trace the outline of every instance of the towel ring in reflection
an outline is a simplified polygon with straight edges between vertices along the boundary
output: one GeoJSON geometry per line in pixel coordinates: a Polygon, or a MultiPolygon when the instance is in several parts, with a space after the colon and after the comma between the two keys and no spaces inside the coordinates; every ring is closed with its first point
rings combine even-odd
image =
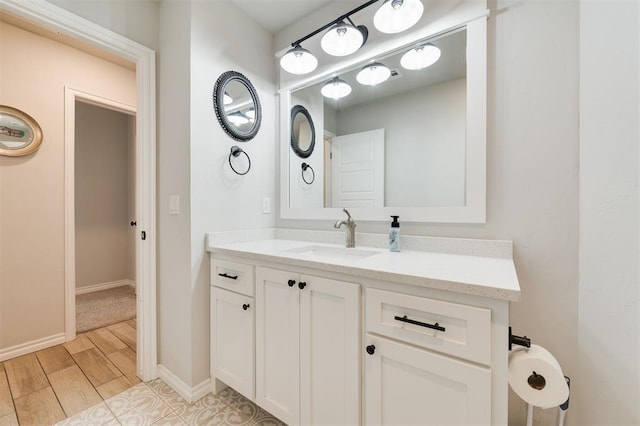
{"type": "Polygon", "coordinates": [[[234,145],[231,149],[228,159],[229,164],[231,168],[236,174],[241,175],[246,175],[249,171],[251,167],[251,161],[249,156],[243,149],[239,147],[234,145]],[[232,163],[232,157],[238,157],[240,154],[244,154],[246,157],[248,161],[248,166],[246,171],[242,172],[237,171],[234,167],[232,163]]]}
{"type": "Polygon", "coordinates": [[[308,164],[303,162],[301,166],[302,171],[301,173],[303,181],[307,184],[310,185],[315,181],[315,173],[313,168],[308,164]],[[310,169],[312,173],[312,177],[310,181],[309,181],[305,178],[305,174],[304,172],[308,170],[306,169],[310,169]]]}

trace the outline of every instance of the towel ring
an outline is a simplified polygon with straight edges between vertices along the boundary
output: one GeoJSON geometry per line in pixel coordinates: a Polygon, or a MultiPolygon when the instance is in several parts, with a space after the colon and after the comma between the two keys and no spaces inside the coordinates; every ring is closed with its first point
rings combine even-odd
{"type": "Polygon", "coordinates": [[[303,162],[301,166],[302,171],[301,172],[302,178],[305,183],[309,185],[311,185],[315,180],[315,173],[313,168],[308,164],[303,162]],[[310,169],[312,173],[312,176],[311,181],[307,181],[305,177],[305,173],[304,172],[308,170],[306,169],[310,169]]]}
{"type": "Polygon", "coordinates": [[[239,147],[234,145],[231,149],[228,159],[229,164],[231,168],[236,174],[241,175],[246,175],[249,171],[251,167],[251,161],[249,156],[243,149],[239,147]],[[237,171],[234,167],[232,163],[232,157],[238,157],[240,154],[244,154],[246,157],[248,161],[248,166],[246,171],[242,172],[237,171]]]}

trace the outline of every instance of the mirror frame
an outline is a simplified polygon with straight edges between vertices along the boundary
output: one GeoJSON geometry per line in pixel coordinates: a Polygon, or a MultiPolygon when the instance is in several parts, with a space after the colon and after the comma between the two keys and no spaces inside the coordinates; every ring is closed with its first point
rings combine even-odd
{"type": "Polygon", "coordinates": [[[291,124],[290,129],[290,144],[292,149],[296,155],[301,158],[308,158],[313,153],[315,145],[315,126],[312,118],[308,110],[303,105],[296,105],[291,108],[291,115],[290,120],[291,124]],[[299,145],[296,137],[294,134],[293,129],[295,118],[297,114],[302,114],[307,120],[309,124],[311,136],[311,140],[308,149],[302,150],[299,145]]]}
{"type": "Polygon", "coordinates": [[[12,107],[4,105],[0,105],[0,114],[9,114],[21,120],[28,126],[29,126],[33,134],[33,139],[30,143],[23,147],[15,149],[5,148],[0,148],[0,155],[12,157],[23,156],[29,155],[39,149],[43,139],[43,135],[42,130],[38,123],[29,115],[22,111],[12,107]]]}
{"type": "Polygon", "coordinates": [[[237,141],[244,142],[251,140],[256,136],[260,128],[262,116],[260,101],[256,90],[248,78],[241,73],[236,71],[226,71],[220,75],[215,84],[213,94],[213,103],[217,119],[224,131],[232,138],[237,141]],[[237,127],[229,120],[226,114],[224,104],[224,93],[227,85],[234,81],[241,83],[248,91],[255,107],[255,117],[253,125],[245,132],[239,131],[237,127]]]}
{"type": "MultiPolygon", "coordinates": [[[[423,223],[486,223],[486,139],[487,117],[487,23],[488,11],[467,17],[455,23],[448,19],[440,26],[425,27],[424,31],[416,31],[412,36],[390,41],[348,62],[343,62],[315,76],[294,82],[280,89],[280,111],[290,111],[291,91],[312,85],[348,70],[360,66],[370,60],[398,50],[405,49],[415,44],[466,26],[467,34],[467,133],[465,196],[465,206],[349,208],[356,221],[378,221],[389,222],[389,215],[400,215],[400,222],[423,223]]],[[[333,207],[317,208],[290,208],[289,169],[289,149],[281,149],[280,178],[280,219],[301,219],[334,220],[342,216],[342,209],[333,207]]],[[[280,132],[287,140],[290,127],[290,114],[281,114],[280,132]]]]}

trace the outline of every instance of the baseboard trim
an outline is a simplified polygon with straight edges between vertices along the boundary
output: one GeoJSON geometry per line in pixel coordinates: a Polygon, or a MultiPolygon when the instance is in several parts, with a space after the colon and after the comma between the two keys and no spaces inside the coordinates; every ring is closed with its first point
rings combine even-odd
{"type": "Polygon", "coordinates": [[[0,350],[0,362],[14,358],[23,355],[31,353],[60,344],[65,343],[65,333],[59,333],[54,335],[53,335],[14,346],[0,350]]]}
{"type": "Polygon", "coordinates": [[[157,368],[158,377],[168,385],[185,400],[190,403],[195,402],[211,392],[211,380],[207,379],[194,387],[189,386],[163,365],[159,364],[157,368]]]}
{"type": "Polygon", "coordinates": [[[84,294],[99,291],[118,287],[123,286],[130,286],[136,289],[136,284],[134,281],[127,279],[103,283],[86,286],[76,288],[76,295],[84,294]]]}

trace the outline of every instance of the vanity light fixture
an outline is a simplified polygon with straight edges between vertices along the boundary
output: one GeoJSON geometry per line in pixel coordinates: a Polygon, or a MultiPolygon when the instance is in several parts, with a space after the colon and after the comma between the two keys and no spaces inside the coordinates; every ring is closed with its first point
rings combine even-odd
{"type": "Polygon", "coordinates": [[[385,0],[384,4],[380,7],[374,16],[374,25],[380,31],[388,34],[401,32],[407,30],[418,22],[422,16],[424,7],[420,0],[385,0]]]}
{"type": "Polygon", "coordinates": [[[309,73],[316,69],[318,62],[314,55],[311,52],[297,44],[291,49],[287,51],[285,55],[281,58],[280,63],[281,67],[286,71],[292,74],[300,75],[309,73]]]}
{"type": "MultiPolygon", "coordinates": [[[[368,36],[367,26],[354,24],[350,16],[381,0],[370,0],[338,17],[322,27],[291,43],[291,48],[280,59],[281,68],[292,74],[302,75],[312,72],[319,65],[316,57],[309,51],[301,47],[301,43],[322,32],[328,30],[321,39],[321,47],[327,53],[334,56],[344,56],[354,53],[366,43],[368,36]]],[[[424,9],[421,0],[385,0],[374,16],[374,26],[383,33],[395,33],[403,31],[416,24],[421,17],[424,9]]]]}
{"type": "Polygon", "coordinates": [[[326,97],[334,99],[339,99],[349,95],[352,90],[350,85],[343,80],[336,76],[324,85],[321,90],[321,94],[326,97]]]}
{"type": "Polygon", "coordinates": [[[365,44],[368,35],[368,31],[366,27],[362,25],[357,27],[342,21],[335,25],[325,33],[321,40],[321,48],[327,53],[333,56],[346,56],[355,52],[365,44]]]}
{"type": "Polygon", "coordinates": [[[387,80],[391,75],[390,69],[383,64],[378,62],[374,62],[363,67],[359,73],[357,74],[356,79],[359,83],[364,85],[373,86],[377,85],[387,80]]]}
{"type": "Polygon", "coordinates": [[[224,105],[228,105],[232,103],[233,102],[233,98],[226,92],[224,92],[223,99],[223,103],[224,105]]]}
{"type": "Polygon", "coordinates": [[[410,50],[403,55],[400,62],[403,67],[408,70],[420,70],[429,67],[439,60],[441,53],[440,49],[432,44],[428,43],[428,44],[416,47],[410,50]]]}

